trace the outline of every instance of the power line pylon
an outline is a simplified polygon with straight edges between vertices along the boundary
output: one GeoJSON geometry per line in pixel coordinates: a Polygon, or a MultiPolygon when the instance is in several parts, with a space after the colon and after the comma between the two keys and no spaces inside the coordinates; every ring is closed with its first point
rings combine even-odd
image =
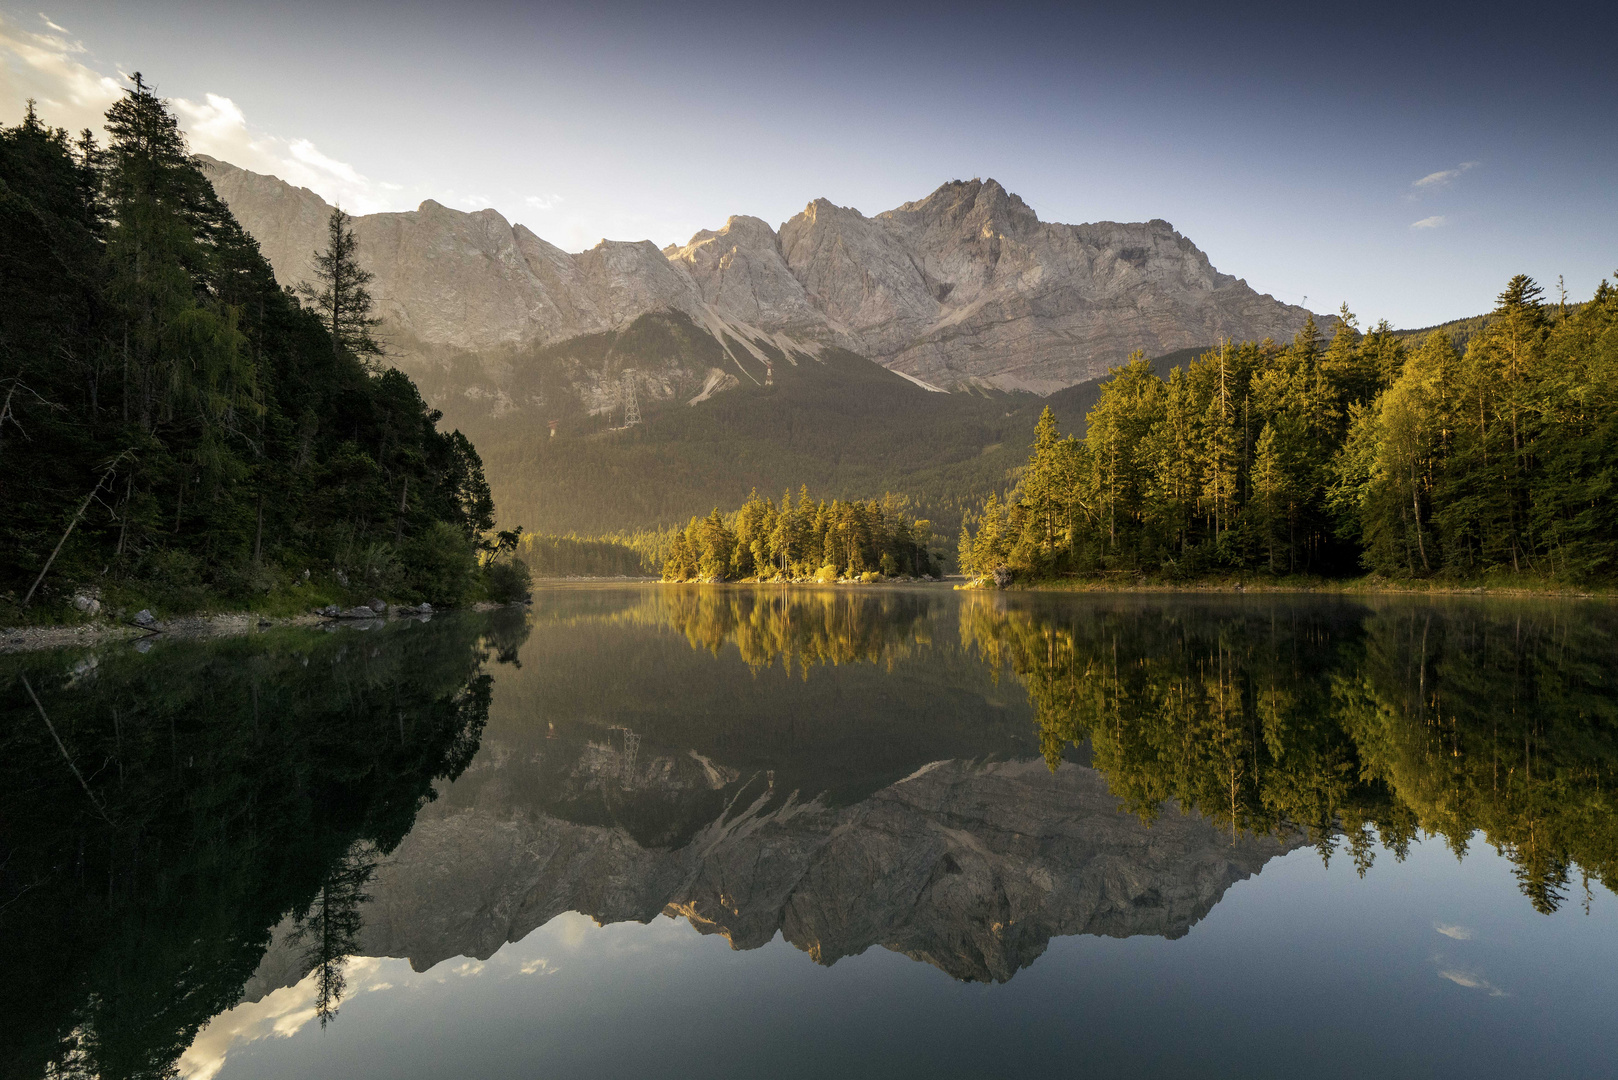
{"type": "Polygon", "coordinates": [[[641,418],[632,370],[623,371],[621,395],[624,409],[624,427],[629,428],[641,422],[641,418]]]}

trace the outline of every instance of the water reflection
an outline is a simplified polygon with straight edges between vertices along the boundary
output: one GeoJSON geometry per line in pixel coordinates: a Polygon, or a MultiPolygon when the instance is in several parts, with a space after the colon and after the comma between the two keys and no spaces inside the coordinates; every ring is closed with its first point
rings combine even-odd
{"type": "Polygon", "coordinates": [[[449,618],[432,624],[333,634],[287,631],[210,643],[164,642],[143,652],[121,645],[95,651],[7,658],[0,670],[4,723],[0,730],[0,950],[8,971],[0,983],[0,1054],[12,1075],[163,1076],[208,1018],[233,1005],[263,957],[271,928],[286,918],[299,928],[300,964],[326,972],[322,1010],[329,1016],[340,998],[343,961],[354,945],[373,862],[398,846],[437,779],[457,776],[476,753],[491,694],[488,642],[520,640],[523,624],[449,618]]]}
{"type": "Polygon", "coordinates": [[[1615,623],[1609,608],[1585,606],[1379,603],[1373,610],[1349,604],[1092,602],[1080,608],[1046,605],[1021,608],[984,598],[963,608],[962,635],[989,662],[1010,668],[1029,689],[1047,761],[1058,761],[1063,746],[1087,743],[1110,788],[1135,812],[1150,820],[1168,803],[1199,812],[1236,833],[1305,834],[1327,859],[1341,836],[1362,874],[1373,862],[1376,839],[1400,857],[1419,832],[1441,837],[1460,854],[1478,833],[1514,863],[1522,890],[1537,911],[1552,913],[1565,901],[1575,873],[1587,897],[1591,881],[1618,888],[1618,822],[1612,795],[1618,774],[1618,699],[1611,672],[1615,623]]]}
{"type": "Polygon", "coordinates": [[[217,1069],[230,1032],[280,1016],[293,986],[309,1018],[329,1019],[369,957],[405,957],[418,972],[459,956],[481,961],[568,911],[608,923],[676,917],[747,950],[780,936],[823,965],[880,944],[966,981],[1005,982],[1068,934],[1180,938],[1268,860],[1302,845],[1371,873],[1381,850],[1399,859],[1424,835],[1462,851],[1479,836],[1509,856],[1530,909],[1546,913],[1614,881],[1618,693],[1608,670],[1618,619],[1607,606],[1299,598],[1065,597],[894,590],[691,587],[565,589],[541,594],[532,612],[368,632],[280,637],[9,662],[2,931],[19,962],[53,972],[38,994],[9,978],[7,1051],[27,1069],[141,1076],[169,1069],[208,1018],[240,1000],[250,1002],[193,1047],[189,1074],[217,1069]],[[58,748],[21,684],[26,673],[63,742],[58,748]]]}

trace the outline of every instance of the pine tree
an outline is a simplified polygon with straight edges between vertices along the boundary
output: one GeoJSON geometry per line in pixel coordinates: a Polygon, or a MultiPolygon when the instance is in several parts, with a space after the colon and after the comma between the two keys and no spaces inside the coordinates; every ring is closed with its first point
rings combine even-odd
{"type": "Polygon", "coordinates": [[[334,207],[328,220],[328,243],[325,251],[314,253],[315,282],[300,283],[297,290],[316,310],[329,333],[335,352],[346,352],[364,361],[374,361],[384,356],[386,352],[371,332],[382,323],[373,313],[374,302],[367,288],[375,276],[358,263],[358,246],[349,215],[334,207]]]}

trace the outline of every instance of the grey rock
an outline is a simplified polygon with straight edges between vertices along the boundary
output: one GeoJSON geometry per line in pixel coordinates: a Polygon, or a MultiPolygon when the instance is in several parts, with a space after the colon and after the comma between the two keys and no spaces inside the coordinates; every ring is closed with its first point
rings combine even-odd
{"type": "MultiPolygon", "coordinates": [[[[647,373],[641,392],[664,400],[705,396],[765,375],[767,344],[795,364],[829,344],[853,350],[926,385],[942,388],[989,386],[1046,393],[1100,375],[1138,348],[1152,355],[1234,339],[1290,338],[1309,315],[1214,269],[1206,255],[1165,221],[1071,225],[1047,222],[993,179],[949,182],[927,197],[871,217],[819,198],[776,230],[757,217],[739,216],[661,251],[649,242],[604,241],[588,251],[570,255],[490,209],[465,214],[429,200],[412,212],[366,215],[353,220],[361,262],[377,275],[373,290],[401,366],[408,371],[437,371],[445,348],[486,354],[484,378],[450,390],[486,404],[496,414],[523,406],[502,389],[498,350],[560,342],[623,327],[643,313],[682,311],[720,343],[727,360],[722,370],[647,373]]],[[[217,191],[268,256],[283,284],[310,278],[310,253],[324,248],[328,205],[310,191],[206,157],[198,158],[217,191]]],[[[586,378],[585,397],[602,413],[616,400],[618,373],[603,370],[586,378]]]]}
{"type": "Polygon", "coordinates": [[[385,615],[388,611],[388,604],[384,601],[378,598],[373,598],[364,605],[377,615],[385,615]]]}
{"type": "Polygon", "coordinates": [[[94,616],[100,613],[102,605],[97,597],[81,593],[73,597],[72,603],[75,609],[89,616],[94,616]]]}
{"type": "MultiPolygon", "coordinates": [[[[562,821],[521,801],[519,784],[486,783],[473,807],[437,802],[424,807],[411,834],[376,867],[359,943],[363,955],[406,957],[417,971],[459,954],[484,959],[565,911],[579,911],[601,922],[649,921],[660,913],[683,917],[702,932],[722,934],[737,949],[759,948],[778,933],[823,965],[879,945],[936,966],[958,979],[1002,981],[1034,961],[1055,935],[1182,936],[1216,904],[1230,885],[1258,872],[1268,859],[1303,841],[1231,836],[1206,819],[1168,809],[1149,827],[1121,809],[1100,773],[1066,762],[1053,775],[1041,760],[1006,763],[935,762],[852,807],[829,807],[817,799],[762,795],[713,821],[678,849],[644,848],[621,828],[562,821]]],[[[246,993],[250,1000],[302,976],[295,946],[284,926],[246,993]]],[[[693,765],[678,757],[641,763],[635,783],[667,785],[671,797],[709,789],[693,765]]],[[[692,754],[715,785],[738,774],[692,754]]]]}
{"type": "Polygon", "coordinates": [[[345,612],[343,617],[353,619],[374,619],[377,613],[367,605],[359,605],[345,612]]]}
{"type": "Polygon", "coordinates": [[[145,628],[152,628],[156,626],[158,621],[148,609],[142,609],[133,618],[133,622],[138,626],[145,628]]]}

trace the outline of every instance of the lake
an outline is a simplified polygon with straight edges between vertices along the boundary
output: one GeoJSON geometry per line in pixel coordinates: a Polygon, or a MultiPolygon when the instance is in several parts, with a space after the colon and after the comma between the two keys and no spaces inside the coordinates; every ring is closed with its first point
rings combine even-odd
{"type": "Polygon", "coordinates": [[[1469,598],[981,593],[938,587],[787,588],[635,585],[545,587],[530,608],[318,629],[276,628],[229,640],[126,643],[1,658],[0,929],[4,1077],[746,1077],[1063,1075],[1201,1077],[1613,1076],[1618,1041],[1618,610],[1607,603],[1469,598]]]}

